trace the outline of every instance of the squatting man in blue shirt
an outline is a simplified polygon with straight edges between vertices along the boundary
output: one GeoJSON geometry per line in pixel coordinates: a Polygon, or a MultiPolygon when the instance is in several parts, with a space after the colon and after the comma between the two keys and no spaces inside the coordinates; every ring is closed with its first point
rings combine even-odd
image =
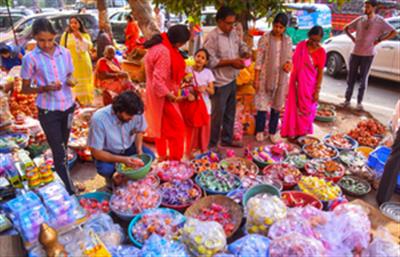
{"type": "Polygon", "coordinates": [[[102,176],[106,178],[107,186],[110,187],[112,177],[115,171],[115,167],[116,163],[122,163],[131,167],[136,166],[141,160],[132,157],[132,155],[145,153],[150,155],[154,158],[154,153],[148,148],[143,145],[143,138],[147,125],[143,114],[144,110],[144,104],[140,97],[133,91],[125,91],[114,98],[112,104],[104,107],[96,111],[92,117],[89,130],[88,145],[95,160],[95,165],[98,173],[102,176]]]}

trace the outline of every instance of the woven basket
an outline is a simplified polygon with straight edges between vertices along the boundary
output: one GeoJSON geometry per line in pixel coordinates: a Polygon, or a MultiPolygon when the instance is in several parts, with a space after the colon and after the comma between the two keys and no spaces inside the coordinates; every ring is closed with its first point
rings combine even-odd
{"type": "Polygon", "coordinates": [[[219,164],[220,168],[229,172],[231,171],[229,169],[225,169],[224,165],[235,164],[241,162],[241,163],[245,163],[246,167],[250,170],[253,167],[256,171],[255,175],[258,175],[259,173],[259,167],[253,162],[247,159],[238,157],[230,157],[232,158],[227,158],[222,160],[219,164]]]}
{"type": "Polygon", "coordinates": [[[234,201],[228,197],[220,195],[212,195],[204,197],[197,201],[190,207],[184,213],[186,217],[195,217],[200,214],[203,208],[208,208],[214,203],[222,206],[228,209],[230,215],[231,215],[234,226],[232,233],[227,235],[227,238],[232,237],[239,228],[241,224],[243,217],[243,210],[241,206],[234,201]]]}

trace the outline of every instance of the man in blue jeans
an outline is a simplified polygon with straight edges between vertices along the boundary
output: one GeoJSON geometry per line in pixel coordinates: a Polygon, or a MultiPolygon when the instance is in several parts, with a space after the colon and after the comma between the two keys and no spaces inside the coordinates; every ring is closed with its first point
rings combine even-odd
{"type": "Polygon", "coordinates": [[[102,108],[95,112],[91,120],[88,141],[88,145],[95,160],[96,169],[99,174],[106,178],[108,186],[110,186],[112,176],[115,171],[115,163],[123,163],[128,166],[134,166],[138,160],[131,155],[145,153],[150,155],[154,158],[154,153],[149,149],[143,146],[143,135],[147,126],[143,113],[144,109],[144,104],[140,97],[132,91],[126,91],[114,98],[112,104],[102,108]]]}
{"type": "Polygon", "coordinates": [[[365,15],[359,17],[346,26],[344,30],[347,35],[354,43],[354,48],[350,57],[347,82],[348,86],[345,95],[345,102],[341,104],[344,107],[349,107],[355,84],[359,73],[360,75],[360,85],[357,100],[357,110],[363,110],[362,102],[364,97],[364,94],[368,84],[368,78],[372,62],[376,53],[375,46],[382,42],[382,41],[390,39],[396,36],[396,32],[393,26],[388,23],[380,16],[375,14],[375,10],[378,3],[376,0],[367,0],[365,2],[364,11],[365,15]],[[355,37],[350,31],[355,31],[355,37]]]}

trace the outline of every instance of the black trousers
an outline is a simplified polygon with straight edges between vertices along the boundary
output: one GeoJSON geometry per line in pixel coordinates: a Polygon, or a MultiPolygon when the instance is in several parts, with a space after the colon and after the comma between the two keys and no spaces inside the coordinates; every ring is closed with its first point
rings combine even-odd
{"type": "Polygon", "coordinates": [[[374,56],[360,56],[352,54],[350,58],[348,75],[347,80],[347,85],[348,83],[345,96],[347,102],[351,100],[355,84],[359,74],[360,76],[360,85],[357,100],[360,105],[363,100],[365,91],[367,87],[368,83],[368,79],[369,73],[374,56]]]}
{"type": "Polygon", "coordinates": [[[388,159],[384,168],[384,172],[382,176],[377,194],[376,199],[379,205],[390,200],[393,194],[396,187],[397,182],[397,178],[400,171],[400,128],[397,132],[395,141],[393,145],[391,154],[388,159]]]}
{"type": "Polygon", "coordinates": [[[54,164],[56,171],[64,183],[68,193],[73,194],[75,190],[68,170],[67,149],[68,142],[71,128],[72,118],[75,109],[75,105],[65,111],[50,111],[39,108],[39,120],[42,128],[47,138],[53,156],[54,164]]]}
{"type": "Polygon", "coordinates": [[[211,125],[211,130],[209,147],[215,147],[218,143],[221,135],[221,141],[228,144],[232,143],[233,137],[235,116],[236,114],[236,82],[235,80],[230,83],[224,86],[220,87],[215,87],[215,93],[211,99],[212,104],[211,125]],[[220,130],[222,125],[222,131],[220,130]]]}
{"type": "MultiPolygon", "coordinates": [[[[278,124],[280,115],[280,112],[272,108],[271,109],[269,123],[269,134],[273,135],[276,134],[278,124]]],[[[264,132],[265,128],[265,125],[267,116],[267,112],[265,111],[257,111],[256,118],[256,132],[264,132]]]]}

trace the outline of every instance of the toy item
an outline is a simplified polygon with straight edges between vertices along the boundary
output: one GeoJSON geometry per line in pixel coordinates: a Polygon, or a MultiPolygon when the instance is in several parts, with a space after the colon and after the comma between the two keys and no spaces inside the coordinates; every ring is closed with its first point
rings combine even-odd
{"type": "Polygon", "coordinates": [[[226,246],[226,237],[223,229],[221,225],[217,222],[209,221],[204,222],[194,219],[190,218],[185,224],[182,235],[182,239],[185,244],[189,249],[191,253],[195,256],[207,256],[207,257],[215,255],[215,254],[224,250],[226,246]]]}
{"type": "Polygon", "coordinates": [[[112,210],[125,215],[132,216],[137,214],[141,212],[146,209],[155,208],[159,206],[161,202],[161,197],[159,191],[152,186],[149,186],[145,184],[136,183],[131,181],[129,181],[125,187],[120,187],[115,190],[111,198],[110,202],[110,206],[112,210]]]}
{"type": "Polygon", "coordinates": [[[56,230],[49,226],[45,223],[44,223],[40,226],[39,241],[42,244],[46,251],[46,253],[48,257],[58,257],[67,256],[67,252],[65,250],[63,245],[58,242],[58,235],[56,230]]]}
{"type": "Polygon", "coordinates": [[[153,170],[154,174],[157,174],[159,178],[163,181],[181,180],[185,180],[190,179],[193,175],[193,170],[191,167],[190,163],[186,162],[170,161],[165,161],[156,165],[153,170]]]}
{"type": "Polygon", "coordinates": [[[247,212],[246,231],[249,233],[254,233],[263,235],[268,236],[268,230],[272,224],[278,220],[284,219],[287,214],[287,208],[283,201],[276,196],[272,196],[263,192],[262,194],[258,194],[248,200],[246,208],[247,212]]]}
{"type": "Polygon", "coordinates": [[[313,237],[308,237],[297,232],[292,232],[277,238],[271,241],[270,248],[270,257],[285,257],[289,256],[293,257],[316,256],[324,257],[328,255],[326,255],[326,251],[322,243],[316,239],[312,238],[313,237]]]}
{"type": "Polygon", "coordinates": [[[319,200],[324,201],[329,201],[337,199],[341,194],[341,191],[339,187],[331,182],[327,182],[323,179],[316,177],[309,176],[311,177],[309,177],[303,176],[299,182],[298,185],[301,190],[302,191],[309,194],[316,196],[319,200]]]}
{"type": "Polygon", "coordinates": [[[294,187],[298,182],[301,178],[302,175],[300,171],[296,168],[295,167],[285,163],[281,163],[279,164],[273,164],[269,166],[268,166],[262,171],[263,175],[267,176],[273,180],[278,180],[282,182],[284,190],[285,189],[289,189],[294,187]]]}
{"type": "Polygon", "coordinates": [[[328,160],[316,159],[310,161],[305,165],[305,169],[308,175],[322,178],[326,178],[328,180],[335,182],[339,181],[344,175],[345,173],[345,169],[343,165],[333,160],[328,160]]]}
{"type": "Polygon", "coordinates": [[[306,145],[303,147],[304,151],[310,158],[321,159],[331,159],[336,157],[337,155],[337,150],[331,147],[325,145],[321,143],[317,144],[314,144],[306,145]]]}
{"type": "Polygon", "coordinates": [[[207,171],[199,174],[196,178],[196,183],[209,193],[216,193],[225,194],[234,189],[238,188],[240,185],[240,179],[234,175],[230,173],[223,171],[217,170],[219,171],[207,171]]]}
{"type": "Polygon", "coordinates": [[[166,182],[160,185],[160,190],[162,194],[162,204],[170,206],[187,206],[189,205],[201,197],[201,190],[194,184],[192,180],[186,180],[182,181],[172,181],[166,182]]]}

